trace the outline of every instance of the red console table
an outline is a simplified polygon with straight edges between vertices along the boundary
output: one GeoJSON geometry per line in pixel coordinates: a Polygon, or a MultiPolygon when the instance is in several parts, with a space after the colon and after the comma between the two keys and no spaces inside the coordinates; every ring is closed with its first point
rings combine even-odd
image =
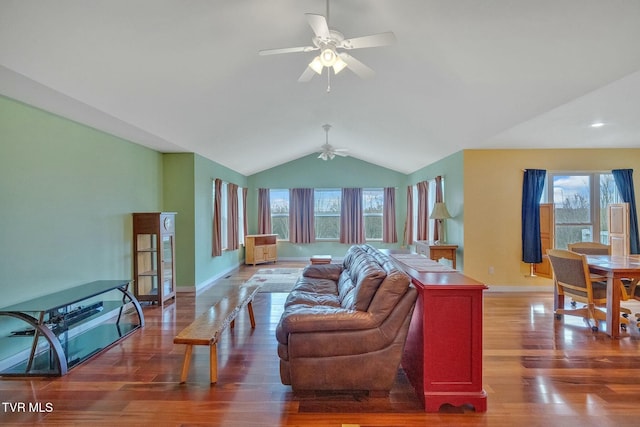
{"type": "Polygon", "coordinates": [[[448,404],[455,406],[472,405],[476,412],[485,412],[487,408],[487,396],[482,383],[483,307],[483,292],[487,286],[456,272],[418,272],[410,268],[406,269],[419,293],[409,330],[402,361],[402,367],[424,405],[426,412],[438,412],[443,405],[448,404]]]}

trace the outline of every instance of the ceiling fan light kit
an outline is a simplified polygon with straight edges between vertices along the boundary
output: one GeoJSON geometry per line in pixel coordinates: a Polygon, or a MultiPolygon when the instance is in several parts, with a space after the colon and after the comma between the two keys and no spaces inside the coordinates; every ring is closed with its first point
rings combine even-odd
{"type": "Polygon", "coordinates": [[[319,50],[320,54],[313,58],[297,81],[302,82],[309,82],[315,73],[321,75],[324,68],[333,69],[335,75],[347,68],[362,78],[370,78],[375,74],[373,70],[343,50],[386,46],[395,43],[396,39],[392,31],[349,39],[345,39],[342,33],[334,29],[329,29],[329,0],[327,0],[327,8],[326,17],[321,15],[309,13],[305,14],[309,25],[313,31],[314,35],[312,39],[313,46],[308,46],[261,50],[258,54],[265,55],[304,52],[309,52],[319,50]]]}
{"type": "MultiPolygon", "coordinates": [[[[258,55],[267,55],[319,51],[318,55],[313,58],[298,79],[299,82],[309,82],[315,74],[321,75],[324,69],[332,69],[335,75],[347,68],[361,78],[370,78],[376,74],[373,70],[349,54],[346,50],[384,46],[391,45],[397,41],[394,33],[388,32],[346,39],[341,32],[329,27],[329,0],[326,2],[326,16],[310,13],[305,14],[308,23],[314,34],[312,41],[313,46],[306,46],[261,50],[258,55]]],[[[335,148],[328,143],[328,133],[331,125],[323,125],[326,135],[326,142],[322,146],[318,158],[325,161],[333,159],[337,156],[347,156],[346,149],[335,148]]],[[[330,70],[327,74],[328,83],[327,92],[330,92],[330,70]]]]}
{"type": "Polygon", "coordinates": [[[328,139],[328,133],[331,127],[328,123],[322,126],[325,131],[326,135],[326,139],[325,144],[322,145],[320,154],[319,154],[318,158],[325,161],[334,159],[336,155],[343,157],[347,156],[346,152],[349,150],[341,148],[335,148],[329,144],[328,139]]]}
{"type": "Polygon", "coordinates": [[[313,71],[320,75],[322,74],[324,67],[330,68],[332,67],[336,75],[345,68],[348,66],[332,49],[326,49],[321,55],[315,57],[309,66],[313,71]]]}

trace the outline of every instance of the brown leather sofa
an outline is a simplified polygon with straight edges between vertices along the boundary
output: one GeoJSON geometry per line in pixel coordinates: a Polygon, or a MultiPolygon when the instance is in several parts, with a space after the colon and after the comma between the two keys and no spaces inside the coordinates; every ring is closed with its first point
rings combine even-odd
{"type": "Polygon", "coordinates": [[[283,384],[292,386],[293,391],[312,390],[366,390],[382,394],[388,393],[397,375],[412,313],[417,297],[417,291],[411,284],[409,276],[399,269],[389,257],[369,245],[360,245],[349,248],[342,264],[308,265],[286,300],[284,312],[276,329],[281,380],[283,384]]]}

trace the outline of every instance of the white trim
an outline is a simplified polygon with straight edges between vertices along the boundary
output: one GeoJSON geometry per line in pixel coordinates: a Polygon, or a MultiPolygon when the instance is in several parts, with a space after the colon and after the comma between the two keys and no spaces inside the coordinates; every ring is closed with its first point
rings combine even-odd
{"type": "MultiPolygon", "coordinates": [[[[304,257],[280,257],[279,256],[278,261],[298,262],[304,262],[309,263],[310,259],[313,255],[314,254],[304,257]]],[[[335,264],[340,264],[342,263],[344,258],[342,257],[336,257],[332,256],[332,263],[335,264]]],[[[278,267],[276,262],[276,264],[267,264],[276,268],[278,267]]]]}
{"type": "Polygon", "coordinates": [[[510,293],[525,292],[531,292],[538,293],[540,292],[549,293],[553,292],[553,286],[505,286],[486,284],[489,288],[484,292],[506,292],[510,293]]]}
{"type": "Polygon", "coordinates": [[[238,263],[232,266],[227,269],[222,271],[206,280],[201,282],[194,287],[188,287],[184,286],[180,287],[177,287],[176,292],[198,292],[206,288],[211,285],[216,281],[222,278],[227,275],[231,272],[238,269],[241,263],[238,263]]]}

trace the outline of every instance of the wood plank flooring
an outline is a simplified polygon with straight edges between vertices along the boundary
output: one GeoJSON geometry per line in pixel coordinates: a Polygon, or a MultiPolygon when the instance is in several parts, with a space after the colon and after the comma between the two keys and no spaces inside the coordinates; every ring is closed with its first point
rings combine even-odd
{"type": "MultiPolygon", "coordinates": [[[[163,426],[192,425],[237,426],[413,426],[434,425],[457,426],[638,426],[640,421],[640,335],[634,326],[619,340],[611,340],[603,332],[593,333],[580,319],[567,316],[560,323],[554,320],[552,295],[548,293],[513,294],[485,292],[484,315],[484,387],[488,394],[488,412],[477,413],[459,408],[448,408],[436,414],[425,414],[401,369],[389,397],[370,397],[363,393],[325,393],[294,395],[290,388],[281,384],[274,334],[286,293],[259,293],[253,301],[257,327],[252,331],[246,309],[237,317],[235,329],[224,333],[218,347],[218,385],[209,386],[208,348],[196,347],[187,384],[179,384],[184,347],[173,343],[173,337],[219,298],[215,285],[197,296],[180,294],[175,302],[162,309],[155,306],[145,306],[146,327],[70,372],[66,377],[29,379],[0,378],[0,425],[150,425],[163,426]],[[15,404],[25,404],[24,410],[15,404]]],[[[241,284],[262,266],[243,266],[222,281],[241,284]]],[[[303,264],[278,262],[274,267],[297,267],[303,264]]],[[[463,323],[451,318],[451,334],[463,323]]],[[[627,304],[635,311],[640,311],[640,304],[627,304]]]]}

